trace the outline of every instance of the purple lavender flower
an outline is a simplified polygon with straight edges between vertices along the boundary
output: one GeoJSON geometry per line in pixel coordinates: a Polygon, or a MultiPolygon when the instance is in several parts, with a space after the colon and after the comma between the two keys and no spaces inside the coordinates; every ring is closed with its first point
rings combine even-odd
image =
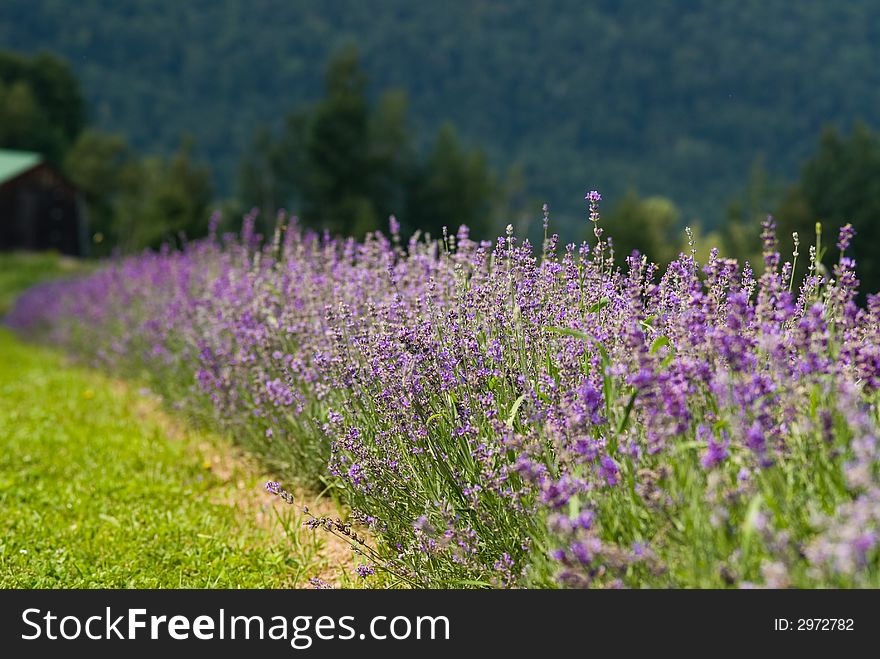
{"type": "Polygon", "coordinates": [[[840,229],[836,247],[842,252],[846,251],[849,247],[856,232],[853,226],[849,223],[840,228],[840,229]]]}
{"type": "Polygon", "coordinates": [[[389,215],[389,231],[392,236],[399,236],[401,228],[401,226],[395,215],[389,215]]]}
{"type": "Polygon", "coordinates": [[[708,470],[714,468],[727,458],[728,454],[727,448],[728,442],[724,439],[717,438],[714,433],[701,424],[698,428],[697,435],[702,441],[706,442],[706,448],[701,457],[700,462],[703,468],[708,470]]]}
{"type": "Polygon", "coordinates": [[[598,227],[600,216],[598,208],[598,203],[602,198],[600,193],[594,190],[589,192],[584,198],[588,200],[590,213],[589,218],[594,227],[594,233],[598,239],[601,235],[601,228],[598,227]]]}
{"type": "MultiPolygon", "coordinates": [[[[472,241],[466,226],[436,242],[415,236],[401,246],[397,218],[389,217],[390,240],[378,231],[359,241],[306,230],[294,218],[268,242],[256,235],[256,211],[245,217],[242,232],[113,261],[86,278],[37,286],[19,298],[8,322],[21,333],[64,348],[84,362],[120,373],[150,372],[156,389],[185,414],[192,413],[253,446],[292,477],[340,491],[352,508],[352,522],[310,517],[304,525],[346,537],[372,561],[411,586],[446,586],[477,581],[503,585],[639,586],[704,584],[706,578],[663,569],[677,542],[705,542],[705,537],[665,531],[671,516],[675,528],[695,528],[688,514],[711,520],[738,545],[748,527],[755,533],[761,564],[726,555],[711,572],[730,585],[760,564],[765,584],[877,585],[877,423],[872,410],[880,383],[880,296],[859,297],[855,261],[842,255],[829,275],[814,261],[804,282],[792,282],[793,265],[781,264],[771,217],[763,226],[764,273],[712,251],[705,265],[690,251],[663,268],[634,253],[619,268],[599,225],[600,193],[586,194],[596,240],[562,246],[555,234],[537,248],[510,233],[495,240],[472,241]],[[749,505],[781,496],[806,510],[835,511],[815,520],[774,520],[766,507],[750,514],[749,505]],[[695,436],[704,476],[682,476],[695,436]],[[554,566],[546,575],[521,570],[545,550],[554,566]],[[681,506],[683,492],[696,503],[681,506]]],[[[265,490],[293,504],[293,494],[271,480],[265,490]]],[[[837,247],[846,250],[854,238],[850,225],[842,229],[837,247]]]]}
{"type": "Polygon", "coordinates": [[[601,476],[609,486],[615,486],[618,482],[619,468],[616,462],[608,455],[602,455],[600,459],[599,472],[601,476]]]}

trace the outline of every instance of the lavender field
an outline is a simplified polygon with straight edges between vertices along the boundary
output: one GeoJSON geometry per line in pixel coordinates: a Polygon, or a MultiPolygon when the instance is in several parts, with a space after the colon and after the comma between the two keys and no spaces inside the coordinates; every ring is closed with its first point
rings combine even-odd
{"type": "Polygon", "coordinates": [[[615,254],[600,216],[598,192],[587,195],[594,239],[581,245],[560,245],[546,214],[544,245],[531,245],[509,231],[494,242],[474,242],[464,226],[439,240],[403,239],[393,216],[387,234],[371,233],[362,243],[315,233],[280,215],[274,237],[254,234],[255,216],[246,216],[240,235],[224,235],[116,261],[86,277],[34,287],[20,298],[7,321],[24,336],[62,348],[82,361],[135,380],[144,379],[182,416],[223,432],[261,457],[290,483],[267,483],[268,494],[295,501],[285,487],[304,486],[338,495],[351,509],[350,519],[310,518],[307,525],[350,539],[364,576],[379,572],[387,585],[420,588],[473,587],[880,587],[880,454],[878,450],[880,367],[880,295],[859,299],[856,264],[846,255],[854,234],[844,226],[828,248],[835,264],[830,272],[819,263],[827,248],[813,239],[776,236],[772,219],[763,226],[763,264],[738,263],[713,251],[704,264],[692,249],[663,269],[639,255],[615,254]],[[793,276],[796,260],[811,264],[803,282],[793,276]]]}

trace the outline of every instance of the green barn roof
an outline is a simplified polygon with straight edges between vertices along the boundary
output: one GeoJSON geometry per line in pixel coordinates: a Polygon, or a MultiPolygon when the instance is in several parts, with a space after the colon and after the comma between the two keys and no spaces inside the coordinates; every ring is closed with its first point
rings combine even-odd
{"type": "Polygon", "coordinates": [[[36,166],[42,162],[42,156],[36,152],[5,150],[0,149],[0,184],[6,183],[5,182],[36,166]]]}

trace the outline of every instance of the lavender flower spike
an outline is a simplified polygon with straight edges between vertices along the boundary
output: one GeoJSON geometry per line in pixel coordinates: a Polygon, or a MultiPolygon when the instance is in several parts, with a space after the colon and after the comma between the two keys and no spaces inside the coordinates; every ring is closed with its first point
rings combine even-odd
{"type": "Polygon", "coordinates": [[[841,252],[847,251],[856,232],[852,224],[848,223],[840,229],[838,240],[836,245],[841,252]]]}

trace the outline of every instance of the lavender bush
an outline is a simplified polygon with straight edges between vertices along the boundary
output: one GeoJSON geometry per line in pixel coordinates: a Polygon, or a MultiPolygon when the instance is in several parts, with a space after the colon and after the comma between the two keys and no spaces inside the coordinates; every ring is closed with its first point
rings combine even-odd
{"type": "MultiPolygon", "coordinates": [[[[845,254],[853,232],[844,226],[834,273],[823,272],[819,243],[811,249],[809,275],[795,287],[792,263],[782,263],[772,221],[765,223],[763,273],[712,252],[705,264],[684,253],[663,271],[636,252],[619,264],[600,224],[598,192],[587,195],[595,241],[559,248],[557,236],[548,234],[539,250],[508,232],[493,243],[472,241],[465,226],[440,240],[401,239],[393,217],[388,236],[376,233],[359,242],[315,234],[282,217],[270,241],[254,234],[254,215],[246,216],[242,232],[118,262],[86,278],[33,289],[20,300],[9,321],[23,333],[57,344],[93,363],[130,376],[147,376],[171,403],[202,421],[218,425],[294,479],[344,496],[353,511],[351,520],[311,519],[312,526],[344,534],[367,559],[361,577],[383,570],[394,582],[416,587],[511,586],[686,587],[757,586],[880,586],[880,469],[877,400],[880,383],[880,296],[858,306],[855,265],[845,254]]],[[[289,498],[278,483],[269,491],[289,498]]]]}

